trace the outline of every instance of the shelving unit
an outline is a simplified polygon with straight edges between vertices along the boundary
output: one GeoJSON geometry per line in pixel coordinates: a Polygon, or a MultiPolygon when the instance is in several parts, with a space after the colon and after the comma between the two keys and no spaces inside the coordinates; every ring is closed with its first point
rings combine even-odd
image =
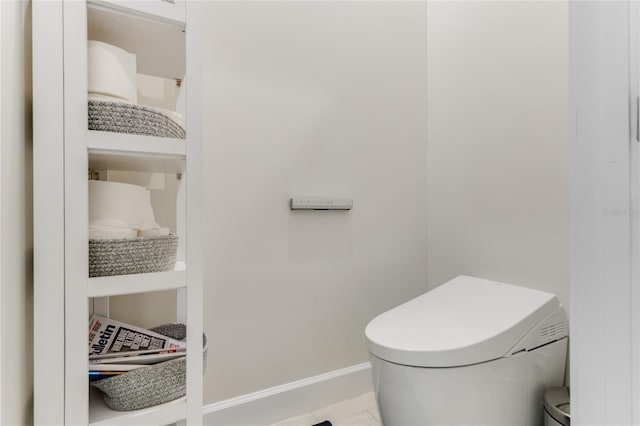
{"type": "Polygon", "coordinates": [[[106,408],[99,392],[89,387],[87,372],[87,329],[90,310],[107,316],[110,296],[178,289],[177,321],[187,323],[187,341],[197,342],[202,340],[201,152],[200,62],[200,28],[197,2],[152,0],[142,1],[96,0],[54,0],[33,3],[34,183],[34,375],[34,424],[163,425],[183,420],[192,425],[202,424],[202,352],[196,344],[187,353],[187,396],[174,401],[138,411],[120,412],[106,408]],[[176,204],[179,243],[178,260],[173,271],[119,276],[88,278],[88,169],[172,173],[180,176],[176,204]],[[139,73],[181,80],[181,112],[185,115],[187,136],[185,140],[87,130],[87,42],[91,38],[116,45],[137,55],[139,73]]]}

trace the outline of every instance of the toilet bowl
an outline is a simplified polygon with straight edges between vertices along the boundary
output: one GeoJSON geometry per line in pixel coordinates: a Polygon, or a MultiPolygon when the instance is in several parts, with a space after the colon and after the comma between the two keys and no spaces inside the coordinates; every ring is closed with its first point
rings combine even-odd
{"type": "Polygon", "coordinates": [[[567,330],[566,313],[554,294],[467,276],[459,276],[427,293],[378,316],[370,322],[365,331],[372,367],[374,387],[382,422],[385,426],[478,425],[539,426],[543,424],[543,396],[545,389],[563,385],[567,347],[567,330]]]}

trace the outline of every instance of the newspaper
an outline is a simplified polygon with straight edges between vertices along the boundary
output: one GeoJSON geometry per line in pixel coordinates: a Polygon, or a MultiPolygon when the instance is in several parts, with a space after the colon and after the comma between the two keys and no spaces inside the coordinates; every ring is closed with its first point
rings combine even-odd
{"type": "Polygon", "coordinates": [[[129,356],[126,355],[118,357],[98,358],[89,359],[89,364],[96,367],[108,365],[132,365],[130,364],[141,366],[159,363],[173,359],[183,357],[186,355],[186,351],[178,351],[170,350],[171,352],[158,353],[137,355],[139,354],[136,352],[129,352],[129,356]]]}
{"type": "Polygon", "coordinates": [[[89,360],[115,357],[132,356],[147,354],[154,354],[170,352],[181,352],[186,350],[186,343],[151,331],[97,315],[93,315],[90,320],[89,331],[89,360]]]}

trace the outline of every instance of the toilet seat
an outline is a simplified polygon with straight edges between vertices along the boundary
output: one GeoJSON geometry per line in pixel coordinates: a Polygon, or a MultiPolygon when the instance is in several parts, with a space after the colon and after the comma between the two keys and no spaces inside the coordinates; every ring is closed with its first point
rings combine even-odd
{"type": "Polygon", "coordinates": [[[458,277],[427,293],[380,315],[370,322],[365,332],[370,353],[378,358],[397,364],[420,367],[452,367],[476,364],[508,356],[523,350],[529,350],[567,336],[567,330],[564,310],[553,294],[522,287],[466,276],[458,277]]]}

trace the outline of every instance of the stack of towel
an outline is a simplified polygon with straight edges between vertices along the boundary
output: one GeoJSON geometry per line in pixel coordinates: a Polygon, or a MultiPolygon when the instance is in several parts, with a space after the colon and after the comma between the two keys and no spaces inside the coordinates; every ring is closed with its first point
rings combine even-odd
{"type": "MultiPolygon", "coordinates": [[[[136,55],[128,52],[116,46],[101,42],[88,40],[88,96],[90,100],[113,102],[137,105],[136,55]]],[[[164,115],[180,126],[183,126],[183,119],[181,114],[167,109],[145,105],[141,105],[164,115]]]]}
{"type": "Polygon", "coordinates": [[[150,199],[150,191],[141,186],[115,182],[90,180],[89,185],[89,239],[118,239],[169,235],[169,228],[161,227],[156,223],[150,199]]]}

